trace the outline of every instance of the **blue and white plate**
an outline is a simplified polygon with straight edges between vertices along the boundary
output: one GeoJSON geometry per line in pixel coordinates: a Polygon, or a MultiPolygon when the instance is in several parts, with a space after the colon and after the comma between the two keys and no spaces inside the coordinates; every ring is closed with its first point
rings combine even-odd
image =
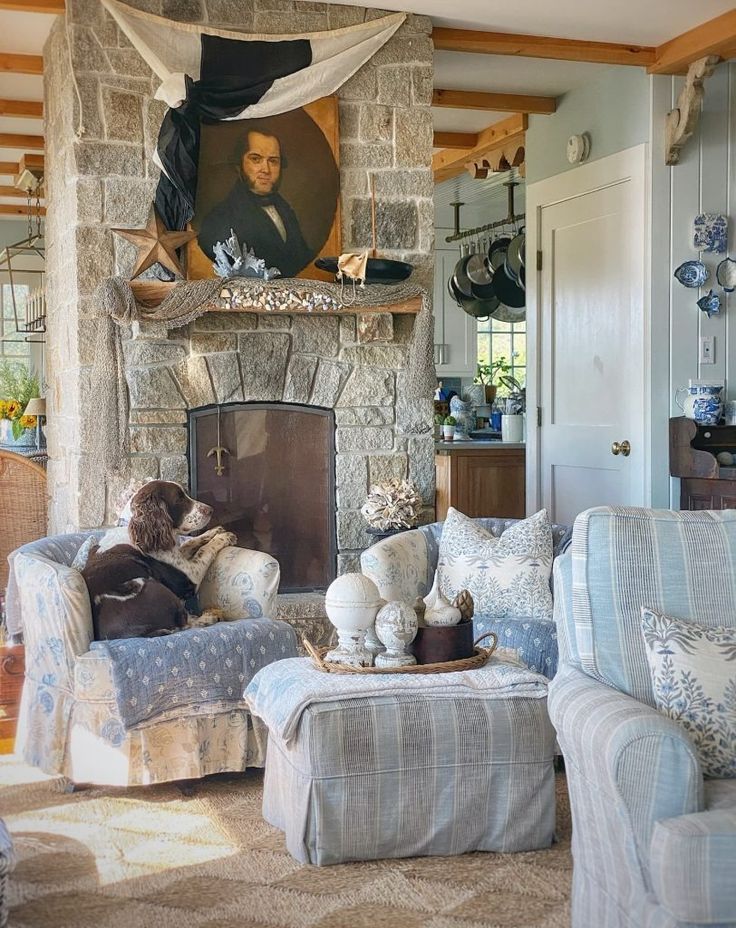
{"type": "Polygon", "coordinates": [[[701,261],[693,260],[689,260],[680,265],[674,272],[674,277],[684,286],[690,288],[695,288],[703,286],[709,278],[709,270],[701,261]]]}
{"type": "Polygon", "coordinates": [[[716,280],[726,293],[730,293],[736,290],[736,260],[727,257],[718,264],[716,271],[716,280]]]}

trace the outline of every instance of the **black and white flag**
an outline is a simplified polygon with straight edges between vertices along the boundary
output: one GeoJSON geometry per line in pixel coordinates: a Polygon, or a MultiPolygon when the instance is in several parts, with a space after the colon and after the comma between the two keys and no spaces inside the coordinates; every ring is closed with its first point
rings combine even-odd
{"type": "Polygon", "coordinates": [[[401,12],[345,28],[301,35],[256,35],[177,22],[131,8],[117,0],[101,0],[129,40],[162,81],[155,97],[169,105],[159,135],[156,159],[162,171],[156,197],[157,209],[169,229],[182,229],[193,215],[196,192],[201,120],[233,120],[264,117],[291,111],[335,92],[382,47],[406,19],[401,12]]]}

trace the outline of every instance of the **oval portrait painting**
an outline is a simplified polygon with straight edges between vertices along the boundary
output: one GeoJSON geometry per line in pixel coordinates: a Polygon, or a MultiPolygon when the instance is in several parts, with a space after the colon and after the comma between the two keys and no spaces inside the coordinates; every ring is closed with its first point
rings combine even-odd
{"type": "Polygon", "coordinates": [[[337,99],[326,98],[297,110],[271,117],[202,124],[195,214],[191,224],[198,234],[188,251],[188,278],[213,277],[214,244],[226,241],[233,232],[243,250],[250,249],[270,268],[277,268],[281,277],[324,277],[312,264],[321,254],[340,254],[340,240],[337,99]]]}

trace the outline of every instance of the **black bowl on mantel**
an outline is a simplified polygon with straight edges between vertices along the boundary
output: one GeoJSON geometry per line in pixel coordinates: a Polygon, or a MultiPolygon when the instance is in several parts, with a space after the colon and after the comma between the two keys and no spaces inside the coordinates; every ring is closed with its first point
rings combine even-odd
{"type": "MultiPolygon", "coordinates": [[[[413,270],[413,265],[407,262],[390,259],[369,257],[367,261],[366,274],[366,284],[384,284],[389,285],[399,283],[409,278],[413,270]]],[[[338,270],[338,257],[320,257],[313,263],[318,268],[336,275],[338,270]]]]}

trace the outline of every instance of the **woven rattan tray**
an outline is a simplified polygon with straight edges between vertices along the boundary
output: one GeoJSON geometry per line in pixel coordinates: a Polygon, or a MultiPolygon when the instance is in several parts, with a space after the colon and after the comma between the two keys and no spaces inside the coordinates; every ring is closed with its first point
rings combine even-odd
{"type": "Polygon", "coordinates": [[[330,647],[314,647],[306,638],[302,638],[303,645],[317,669],[324,672],[342,674],[394,674],[399,673],[430,674],[461,671],[479,668],[485,665],[497,647],[498,640],[495,633],[490,632],[481,636],[476,641],[473,656],[459,660],[427,664],[418,664],[393,668],[371,667],[356,667],[343,664],[323,661],[330,647]],[[493,642],[490,648],[478,647],[478,642],[487,637],[493,637],[493,642]]]}

